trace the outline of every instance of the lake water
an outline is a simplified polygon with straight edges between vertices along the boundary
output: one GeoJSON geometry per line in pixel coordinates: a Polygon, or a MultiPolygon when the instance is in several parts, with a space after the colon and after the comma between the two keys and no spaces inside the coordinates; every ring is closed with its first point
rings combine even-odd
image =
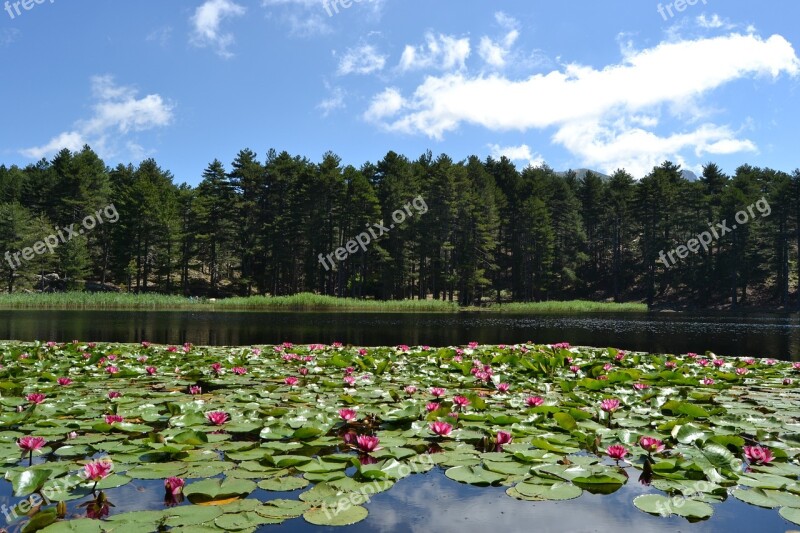
{"type": "Polygon", "coordinates": [[[215,312],[176,311],[48,311],[0,310],[0,339],[69,341],[75,339],[95,341],[177,343],[190,342],[199,345],[238,345],[271,344],[289,341],[296,343],[329,343],[334,341],[365,346],[406,344],[437,346],[463,344],[473,341],[484,343],[513,343],[531,341],[540,343],[569,342],[574,345],[611,346],[631,350],[666,353],[704,352],[710,350],[720,355],[766,357],[800,360],[800,317],[796,315],[758,315],[658,313],[607,315],[562,315],[528,316],[483,313],[431,314],[215,312]]]}

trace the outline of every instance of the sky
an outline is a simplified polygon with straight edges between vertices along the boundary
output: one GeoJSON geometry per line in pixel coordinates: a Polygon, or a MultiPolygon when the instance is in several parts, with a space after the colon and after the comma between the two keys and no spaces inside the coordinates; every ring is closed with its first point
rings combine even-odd
{"type": "Polygon", "coordinates": [[[262,161],[270,148],[319,161],[328,150],[355,166],[378,161],[391,150],[415,159],[428,150],[458,159],[506,155],[520,168],[545,164],[557,170],[588,168],[608,173],[623,167],[638,179],[667,159],[699,174],[704,164],[715,161],[728,174],[744,163],[787,171],[800,167],[798,147],[800,60],[798,56],[800,5],[796,0],[753,2],[749,0],[602,0],[436,0],[117,0],[113,2],[58,0],[0,0],[0,103],[0,163],[26,165],[87,143],[111,166],[153,158],[179,182],[198,184],[204,169],[216,158],[229,166],[240,149],[253,149],[262,161]]]}

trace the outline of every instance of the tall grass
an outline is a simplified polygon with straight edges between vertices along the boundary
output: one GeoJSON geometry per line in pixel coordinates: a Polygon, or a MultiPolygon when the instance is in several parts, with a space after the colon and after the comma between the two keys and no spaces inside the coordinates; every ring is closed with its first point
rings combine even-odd
{"type": "Polygon", "coordinates": [[[22,293],[6,294],[0,295],[0,308],[9,309],[103,310],[110,309],[149,310],[254,310],[277,311],[345,311],[396,312],[458,312],[458,306],[454,303],[430,300],[381,301],[342,298],[304,293],[291,296],[273,297],[260,296],[227,298],[214,300],[155,294],[101,293],[68,292],[64,293],[30,294],[22,293]]]}
{"type": "Polygon", "coordinates": [[[619,313],[648,312],[648,305],[640,303],[628,303],[596,302],[581,300],[557,301],[499,304],[492,305],[487,309],[494,312],[524,314],[574,313],[578,314],[599,313],[619,313]]]}

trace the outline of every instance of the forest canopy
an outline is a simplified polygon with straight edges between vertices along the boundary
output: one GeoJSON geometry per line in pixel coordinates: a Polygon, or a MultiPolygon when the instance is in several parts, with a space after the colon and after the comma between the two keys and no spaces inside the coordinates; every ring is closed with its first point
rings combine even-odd
{"type": "Polygon", "coordinates": [[[574,298],[696,305],[754,304],[776,306],[793,305],[800,264],[800,170],[788,172],[742,165],[728,176],[714,163],[707,164],[698,180],[689,180],[679,166],[667,161],[637,181],[623,169],[606,176],[590,171],[558,173],[546,166],[518,169],[510,160],[472,157],[458,162],[443,154],[434,158],[430,151],[414,160],[390,151],[382,160],[355,168],[329,152],[319,162],[271,149],[262,159],[248,148],[239,152],[229,166],[216,159],[207,166],[197,187],[176,183],[172,174],[153,159],[109,168],[88,145],[78,152],[63,150],[53,158],[26,167],[0,166],[0,253],[7,253],[0,270],[5,291],[95,289],[221,297],[236,295],[290,295],[302,292],[375,299],[449,299],[467,306],[488,301],[536,301],[574,298]],[[736,213],[761,200],[770,206],[769,216],[757,216],[671,264],[658,260],[663,252],[675,249],[720,223],[733,224],[736,213]],[[8,256],[111,206],[119,220],[104,222],[18,265],[8,256]],[[331,267],[320,262],[376,223],[389,227],[393,214],[417,198],[425,202],[425,212],[406,209],[406,219],[331,267]]]}

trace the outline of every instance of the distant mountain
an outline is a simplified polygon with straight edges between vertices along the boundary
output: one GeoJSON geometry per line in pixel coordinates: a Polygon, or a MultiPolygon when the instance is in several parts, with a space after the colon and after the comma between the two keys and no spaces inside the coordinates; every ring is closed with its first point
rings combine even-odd
{"type": "Polygon", "coordinates": [[[691,182],[694,182],[698,180],[698,176],[693,172],[689,170],[682,170],[682,174],[683,178],[691,182]]]}
{"type": "MultiPolygon", "coordinates": [[[[611,177],[599,171],[591,169],[582,168],[580,169],[571,169],[576,175],[579,180],[582,180],[589,171],[600,177],[601,179],[606,180],[611,177]]],[[[698,177],[693,171],[687,170],[682,170],[681,172],[683,178],[690,182],[698,181],[698,177]]],[[[560,176],[565,176],[568,171],[564,171],[555,173],[560,176]]]]}

